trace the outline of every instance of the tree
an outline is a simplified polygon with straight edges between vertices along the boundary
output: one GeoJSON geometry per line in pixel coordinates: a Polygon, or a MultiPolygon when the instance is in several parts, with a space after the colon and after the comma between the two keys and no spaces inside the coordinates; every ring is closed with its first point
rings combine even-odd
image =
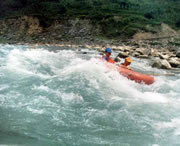
{"type": "Polygon", "coordinates": [[[176,27],[180,28],[180,18],[179,18],[176,23],[176,27]]]}

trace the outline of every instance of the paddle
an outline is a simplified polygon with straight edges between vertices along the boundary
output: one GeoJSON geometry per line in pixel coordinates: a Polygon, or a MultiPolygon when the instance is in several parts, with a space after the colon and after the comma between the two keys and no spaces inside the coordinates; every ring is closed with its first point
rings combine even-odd
{"type": "Polygon", "coordinates": [[[148,75],[157,76],[175,76],[175,74],[173,73],[168,73],[164,74],[152,73],[154,74],[150,74],[148,75]]]}

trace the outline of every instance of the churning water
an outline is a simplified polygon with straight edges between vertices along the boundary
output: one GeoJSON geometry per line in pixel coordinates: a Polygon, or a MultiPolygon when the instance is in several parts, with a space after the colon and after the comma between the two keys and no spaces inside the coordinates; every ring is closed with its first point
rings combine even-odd
{"type": "MultiPolygon", "coordinates": [[[[180,74],[173,77],[163,76],[155,77],[156,82],[149,86],[135,83],[122,76],[117,71],[110,71],[98,60],[99,56],[97,51],[84,49],[80,51],[73,49],[59,49],[55,47],[6,45],[0,45],[0,145],[9,145],[56,146],[94,146],[98,145],[105,146],[176,146],[180,146],[180,74]],[[84,50],[87,54],[81,54],[84,50]]],[[[147,61],[133,58],[132,68],[148,73],[153,70],[147,61]]],[[[166,71],[160,70],[154,70],[155,72],[166,73],[166,71]]]]}

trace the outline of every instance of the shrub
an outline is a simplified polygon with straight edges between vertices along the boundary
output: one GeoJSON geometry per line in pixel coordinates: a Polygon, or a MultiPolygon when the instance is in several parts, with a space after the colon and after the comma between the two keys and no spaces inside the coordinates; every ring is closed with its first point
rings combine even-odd
{"type": "Polygon", "coordinates": [[[144,17],[148,19],[153,19],[154,17],[152,13],[150,12],[146,13],[145,12],[144,17]]]}
{"type": "Polygon", "coordinates": [[[180,18],[179,18],[176,23],[176,27],[180,28],[180,18]]]}

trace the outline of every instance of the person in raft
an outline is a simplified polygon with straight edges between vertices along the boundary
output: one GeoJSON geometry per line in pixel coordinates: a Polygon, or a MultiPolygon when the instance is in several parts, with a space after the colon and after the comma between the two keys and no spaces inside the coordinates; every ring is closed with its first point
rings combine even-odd
{"type": "Polygon", "coordinates": [[[115,64],[114,63],[116,62],[110,58],[112,52],[111,48],[106,48],[105,51],[105,53],[102,57],[102,59],[108,62],[109,63],[115,64]]]}
{"type": "Polygon", "coordinates": [[[130,65],[132,61],[130,57],[126,57],[124,61],[125,62],[121,64],[121,67],[128,69],[132,70],[128,67],[130,65]]]}

